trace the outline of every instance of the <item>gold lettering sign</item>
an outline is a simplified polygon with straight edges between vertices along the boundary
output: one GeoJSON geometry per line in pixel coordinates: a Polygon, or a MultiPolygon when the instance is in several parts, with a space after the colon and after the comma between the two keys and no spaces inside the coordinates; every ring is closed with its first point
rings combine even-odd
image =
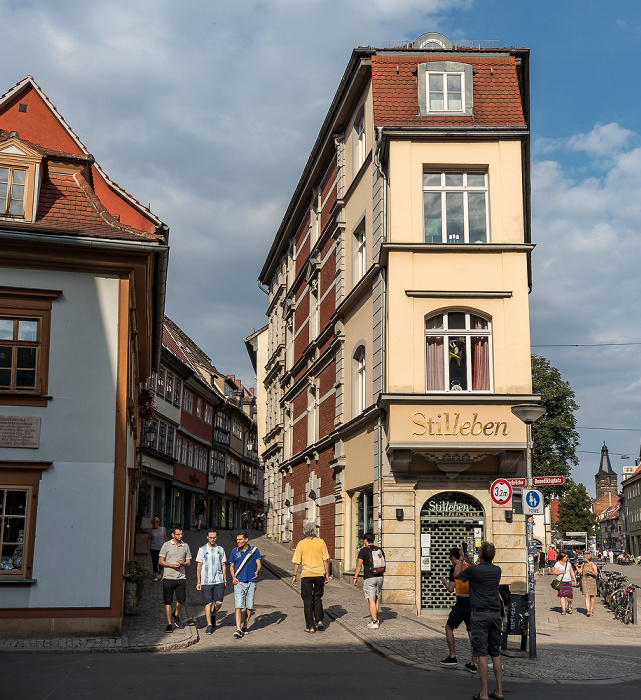
{"type": "Polygon", "coordinates": [[[412,435],[447,436],[478,436],[482,434],[486,436],[507,436],[509,432],[506,421],[493,421],[483,422],[478,419],[478,413],[472,413],[472,420],[461,419],[461,414],[457,412],[452,414],[446,412],[437,414],[436,418],[427,418],[423,412],[414,412],[412,421],[414,425],[412,435]]]}

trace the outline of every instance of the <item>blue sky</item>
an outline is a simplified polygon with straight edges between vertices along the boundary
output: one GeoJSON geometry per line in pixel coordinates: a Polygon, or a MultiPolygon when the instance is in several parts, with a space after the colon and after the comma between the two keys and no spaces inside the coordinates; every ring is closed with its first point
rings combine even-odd
{"type": "Polygon", "coordinates": [[[254,382],[241,338],[265,324],[265,299],[255,280],[354,46],[383,46],[386,40],[414,39],[425,31],[440,31],[451,39],[494,39],[502,46],[525,46],[531,50],[534,288],[531,297],[532,345],[597,344],[591,347],[537,347],[574,387],[580,407],[577,425],[600,430],[581,429],[580,464],[574,475],[592,491],[602,442],[607,441],[616,472],[639,456],[641,345],[602,345],[606,343],[641,343],[641,330],[636,273],[641,255],[641,100],[637,86],[641,39],[641,4],[636,0],[516,3],[512,0],[234,0],[135,0],[0,0],[4,59],[0,68],[0,93],[31,73],[109,175],[172,227],[167,312],[211,357],[220,370],[254,382]],[[616,453],[631,456],[622,462],[616,453]]]}

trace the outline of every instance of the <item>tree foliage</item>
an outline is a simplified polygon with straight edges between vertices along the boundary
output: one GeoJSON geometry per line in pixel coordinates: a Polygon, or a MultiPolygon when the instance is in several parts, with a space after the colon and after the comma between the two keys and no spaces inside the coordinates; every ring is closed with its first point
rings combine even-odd
{"type": "MultiPolygon", "coordinates": [[[[575,394],[568,382],[563,380],[558,369],[552,366],[547,359],[532,354],[532,376],[534,393],[541,395],[541,403],[546,410],[545,414],[532,425],[533,447],[532,463],[534,476],[564,475],[569,478],[572,467],[578,464],[576,450],[579,440],[574,412],[579,408],[575,400],[575,394]]],[[[555,486],[539,487],[543,492],[547,503],[552,494],[562,495],[568,488],[567,482],[565,486],[555,486]]]]}
{"type": "Polygon", "coordinates": [[[565,536],[567,532],[587,532],[588,536],[594,533],[594,526],[596,522],[596,517],[591,509],[592,501],[584,485],[570,480],[566,485],[566,490],[564,495],[559,502],[559,516],[555,526],[557,533],[565,536]]]}

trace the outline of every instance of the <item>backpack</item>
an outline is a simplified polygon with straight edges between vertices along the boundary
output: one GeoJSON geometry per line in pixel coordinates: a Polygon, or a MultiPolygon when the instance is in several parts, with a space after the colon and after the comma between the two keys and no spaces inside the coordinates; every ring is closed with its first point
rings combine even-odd
{"type": "Polygon", "coordinates": [[[383,552],[383,550],[377,547],[370,546],[369,549],[370,550],[371,562],[372,562],[370,567],[372,572],[375,576],[383,576],[385,572],[386,566],[385,558],[383,552]]]}

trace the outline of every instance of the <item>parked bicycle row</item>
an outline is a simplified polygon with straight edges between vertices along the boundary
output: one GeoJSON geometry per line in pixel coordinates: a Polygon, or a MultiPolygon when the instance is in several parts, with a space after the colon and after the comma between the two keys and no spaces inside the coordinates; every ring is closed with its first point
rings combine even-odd
{"type": "Polygon", "coordinates": [[[615,619],[619,619],[626,624],[629,624],[635,620],[635,614],[637,591],[641,588],[629,581],[625,574],[615,571],[606,570],[600,566],[597,578],[597,593],[602,598],[603,602],[610,610],[614,612],[615,619]]]}

